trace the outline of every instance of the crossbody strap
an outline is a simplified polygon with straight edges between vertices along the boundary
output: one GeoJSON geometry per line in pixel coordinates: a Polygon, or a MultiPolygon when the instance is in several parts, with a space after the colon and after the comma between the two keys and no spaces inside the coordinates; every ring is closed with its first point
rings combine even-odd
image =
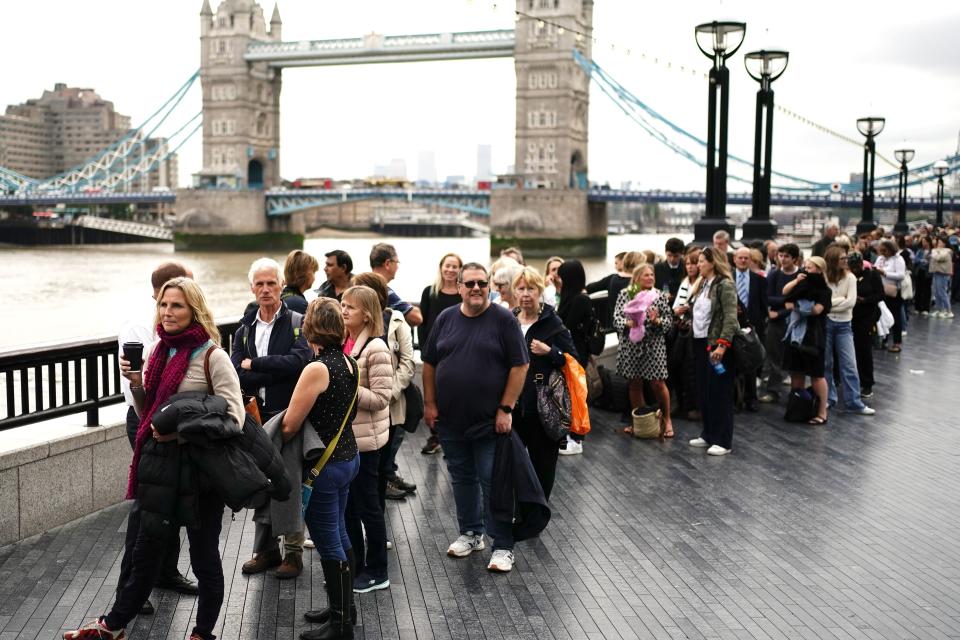
{"type": "Polygon", "coordinates": [[[353,366],[354,371],[356,375],[356,385],[354,394],[337,433],[327,446],[316,465],[310,470],[309,475],[304,484],[312,486],[314,480],[319,474],[331,456],[338,443],[358,397],[359,383],[359,369],[355,360],[351,357],[347,356],[353,366]]]}
{"type": "Polygon", "coordinates": [[[204,373],[207,384],[208,395],[214,395],[214,391],[210,371],[210,358],[214,350],[218,348],[216,345],[213,345],[206,350],[204,358],[204,373]]]}

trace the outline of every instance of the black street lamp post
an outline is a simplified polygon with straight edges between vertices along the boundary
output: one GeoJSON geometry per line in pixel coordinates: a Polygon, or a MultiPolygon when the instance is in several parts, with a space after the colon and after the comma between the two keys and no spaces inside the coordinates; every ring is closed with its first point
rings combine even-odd
{"type": "Polygon", "coordinates": [[[725,216],[726,199],[729,92],[729,72],[725,63],[742,45],[747,24],[739,22],[714,22],[698,25],[695,29],[695,37],[698,47],[705,56],[712,59],[713,65],[709,73],[709,91],[706,181],[706,209],[704,217],[694,225],[695,242],[709,243],[717,230],[733,231],[725,216]],[[706,49],[701,42],[701,38],[710,41],[706,49]]]}
{"type": "Polygon", "coordinates": [[[938,178],[937,187],[936,228],[943,228],[944,176],[947,174],[949,169],[947,163],[943,160],[938,160],[933,167],[933,174],[938,178]]]}
{"type": "Polygon", "coordinates": [[[745,54],[744,61],[747,73],[761,84],[757,93],[753,183],[752,214],[750,219],[743,224],[743,239],[770,239],[777,235],[777,225],[770,217],[770,205],[772,148],[774,93],[770,85],[783,74],[787,66],[789,55],[786,51],[773,51],[761,50],[745,54]]]}
{"type": "Polygon", "coordinates": [[[900,162],[900,169],[898,189],[898,219],[894,226],[894,233],[907,233],[909,229],[906,218],[907,202],[906,204],[907,192],[908,171],[907,164],[913,160],[915,153],[913,149],[899,149],[894,152],[896,160],[900,162]]]}
{"type": "Polygon", "coordinates": [[[859,132],[867,138],[864,147],[863,183],[862,194],[862,219],[857,225],[856,231],[858,235],[874,230],[877,226],[873,219],[874,184],[875,150],[875,143],[874,138],[881,133],[885,125],[885,118],[879,117],[865,117],[857,120],[857,127],[859,132]]]}

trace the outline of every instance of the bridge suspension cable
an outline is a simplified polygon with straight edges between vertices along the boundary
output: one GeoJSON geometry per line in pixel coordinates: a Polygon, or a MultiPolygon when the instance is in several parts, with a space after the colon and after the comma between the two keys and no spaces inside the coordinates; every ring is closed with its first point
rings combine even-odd
{"type": "MultiPolygon", "coordinates": [[[[175,111],[199,77],[199,69],[170,97],[155,111],[138,126],[89,160],[53,177],[24,184],[17,188],[19,192],[41,190],[75,190],[85,186],[109,188],[124,184],[149,171],[173,153],[159,144],[151,151],[146,151],[148,141],[175,111]]],[[[195,115],[168,138],[168,142],[177,136],[191,123],[201,116],[202,112],[195,115]]],[[[183,142],[196,132],[197,126],[175,148],[182,146],[183,142]]]]}
{"type": "MultiPolygon", "coordinates": [[[[647,133],[679,155],[701,167],[705,167],[705,162],[669,137],[650,120],[657,121],[677,134],[706,148],[706,142],[673,122],[649,106],[616,81],[595,62],[574,49],[573,54],[575,60],[594,81],[604,94],[608,96],[620,109],[647,133]]],[[[773,175],[786,180],[799,183],[804,186],[774,185],[776,189],[784,191],[832,191],[833,183],[817,182],[773,170],[773,175]]],[[[932,170],[933,162],[909,170],[908,186],[915,186],[935,179],[932,170]]],[[[874,183],[881,189],[899,180],[899,172],[877,178],[874,183]]],[[[960,167],[960,153],[946,159],[951,172],[956,172],[960,167]]],[[[844,182],[840,187],[842,191],[859,191],[862,185],[844,182]]],[[[753,163],[730,153],[729,158],[752,169],[753,163]]],[[[730,173],[729,178],[747,184],[753,183],[749,180],[730,173]]]]}

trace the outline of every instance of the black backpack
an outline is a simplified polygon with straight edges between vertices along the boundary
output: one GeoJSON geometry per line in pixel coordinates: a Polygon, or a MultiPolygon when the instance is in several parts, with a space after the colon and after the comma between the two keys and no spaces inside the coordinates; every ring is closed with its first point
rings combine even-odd
{"type": "Polygon", "coordinates": [[[802,423],[806,423],[818,414],[819,400],[814,392],[812,386],[805,389],[793,389],[788,396],[784,418],[786,422],[802,423]]]}

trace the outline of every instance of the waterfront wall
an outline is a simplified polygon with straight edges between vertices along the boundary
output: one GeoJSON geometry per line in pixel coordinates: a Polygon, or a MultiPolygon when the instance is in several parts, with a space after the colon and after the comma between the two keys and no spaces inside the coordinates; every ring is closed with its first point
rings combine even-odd
{"type": "Polygon", "coordinates": [[[0,546],[29,537],[124,500],[131,454],[124,424],[88,428],[81,433],[5,453],[0,456],[0,546]]]}
{"type": "Polygon", "coordinates": [[[586,191],[559,189],[493,189],[490,197],[491,219],[491,255],[498,255],[500,250],[508,246],[523,246],[524,256],[539,257],[558,255],[570,257],[606,256],[607,218],[605,203],[588,203],[586,191]]]}
{"type": "Polygon", "coordinates": [[[174,235],[175,250],[272,251],[282,251],[303,248],[303,231],[289,228],[289,221],[277,221],[277,228],[273,228],[266,214],[264,190],[181,189],[176,192],[177,224],[174,235]]]}

